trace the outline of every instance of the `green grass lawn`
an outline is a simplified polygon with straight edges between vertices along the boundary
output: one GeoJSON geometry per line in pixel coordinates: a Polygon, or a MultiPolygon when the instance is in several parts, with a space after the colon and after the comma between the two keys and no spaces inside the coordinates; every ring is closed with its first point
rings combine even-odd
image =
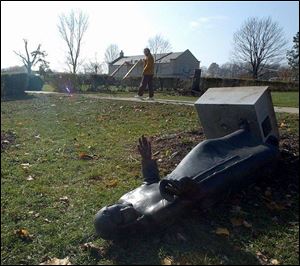
{"type": "MultiPolygon", "coordinates": [[[[290,160],[280,165],[281,169],[291,169],[284,172],[284,178],[279,179],[274,176],[265,179],[255,187],[251,187],[242,193],[233,196],[205,213],[197,210],[186,216],[179,219],[178,223],[164,232],[147,236],[133,237],[118,243],[102,240],[94,236],[93,222],[94,214],[103,206],[115,202],[126,192],[141,184],[140,163],[136,148],[138,137],[144,134],[153,138],[153,149],[162,161],[159,165],[162,176],[170,172],[184,156],[200,139],[198,132],[200,127],[194,107],[186,106],[110,101],[84,98],[80,96],[64,97],[41,95],[24,100],[1,102],[1,138],[3,132],[13,136],[1,154],[1,264],[38,264],[50,257],[64,258],[69,257],[72,264],[166,264],[170,263],[193,264],[261,264],[264,260],[270,263],[275,259],[282,264],[297,264],[299,260],[299,237],[298,212],[297,173],[293,171],[290,160]],[[253,226],[248,228],[244,226],[234,227],[230,221],[237,213],[253,226]],[[32,235],[32,241],[25,242],[16,235],[15,230],[25,228],[32,235]],[[277,204],[289,203],[282,208],[272,208],[268,207],[265,197],[277,204]],[[226,237],[214,234],[217,228],[228,228],[230,235],[226,237]],[[90,241],[97,247],[92,250],[83,250],[82,245],[90,241]],[[160,137],[174,133],[176,138],[166,139],[162,142],[155,141],[160,137]],[[92,156],[93,160],[80,160],[82,152],[92,156]],[[170,159],[170,154],[179,149],[180,153],[175,159],[170,159]],[[265,191],[272,191],[272,195],[265,195],[265,191]],[[101,253],[95,256],[95,249],[101,253]]],[[[283,139],[281,145],[292,158],[299,156],[298,135],[298,115],[278,114],[278,122],[283,139]]]]}
{"type": "MultiPolygon", "coordinates": [[[[273,92],[271,93],[274,106],[283,107],[299,107],[299,92],[273,92]]],[[[167,92],[159,92],[155,93],[155,98],[158,99],[178,100],[189,101],[195,101],[198,97],[188,96],[176,95],[175,93],[167,92]]],[[[96,93],[96,94],[101,96],[118,97],[132,97],[137,93],[131,92],[114,92],[110,93],[96,93]]],[[[52,91],[54,90],[51,86],[46,84],[43,88],[44,91],[52,91]]],[[[145,96],[148,96],[146,91],[145,96]]]]}
{"type": "MultiPolygon", "coordinates": [[[[273,92],[271,93],[274,106],[283,107],[299,107],[299,92],[273,92]]],[[[198,97],[189,96],[175,95],[170,94],[161,92],[159,92],[155,94],[155,98],[158,99],[181,100],[186,101],[195,101],[198,97]]],[[[117,97],[131,97],[136,94],[135,93],[125,92],[118,92],[114,93],[99,93],[99,95],[117,97]]],[[[146,92],[144,96],[148,96],[146,92]]]]}
{"type": "Polygon", "coordinates": [[[272,92],[272,97],[273,103],[275,106],[284,107],[298,107],[299,109],[299,92],[272,92]]]}

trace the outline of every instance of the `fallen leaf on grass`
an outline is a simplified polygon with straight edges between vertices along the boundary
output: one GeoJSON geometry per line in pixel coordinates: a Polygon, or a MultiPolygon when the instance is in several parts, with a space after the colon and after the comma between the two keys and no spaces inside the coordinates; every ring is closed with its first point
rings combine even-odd
{"type": "Polygon", "coordinates": [[[233,250],[236,251],[241,251],[241,248],[240,247],[235,245],[234,247],[233,245],[233,250]]]}
{"type": "Polygon", "coordinates": [[[188,240],[184,237],[186,236],[184,236],[180,233],[177,233],[177,237],[178,239],[183,241],[185,242],[188,240]]]}
{"type": "Polygon", "coordinates": [[[30,164],[28,163],[22,163],[21,166],[26,167],[30,166],[30,164]]]}
{"type": "Polygon", "coordinates": [[[168,149],[165,153],[165,156],[168,157],[171,153],[170,149],[169,151],[168,149]]]}
{"type": "Polygon", "coordinates": [[[260,191],[262,189],[258,186],[254,186],[254,188],[256,191],[260,191]]]}
{"type": "Polygon", "coordinates": [[[170,157],[170,159],[172,159],[179,154],[179,151],[175,151],[177,152],[172,153],[170,157]]]}
{"type": "Polygon", "coordinates": [[[110,117],[107,115],[101,115],[97,117],[97,121],[103,121],[108,119],[110,117]]]}
{"type": "Polygon", "coordinates": [[[153,152],[153,156],[155,156],[159,154],[161,152],[159,151],[158,151],[154,153],[153,152]]]}
{"type": "Polygon", "coordinates": [[[267,257],[260,252],[258,252],[260,251],[256,252],[256,256],[259,261],[262,265],[267,265],[269,264],[268,259],[267,257]]]}
{"type": "Polygon", "coordinates": [[[244,220],[243,223],[244,227],[248,228],[252,228],[252,224],[251,224],[244,220]]]}
{"type": "Polygon", "coordinates": [[[227,236],[231,235],[230,234],[230,233],[228,229],[226,228],[216,228],[218,229],[214,232],[218,235],[227,236]]]}
{"type": "Polygon", "coordinates": [[[280,128],[286,127],[286,125],[283,121],[280,125],[280,128]]]}
{"type": "Polygon", "coordinates": [[[266,205],[268,209],[273,210],[281,211],[285,209],[285,206],[282,204],[274,202],[270,202],[272,203],[265,203],[265,205],[266,205]]]}
{"type": "Polygon", "coordinates": [[[103,177],[98,175],[94,175],[96,176],[91,176],[90,175],[89,180],[99,181],[103,180],[103,177]]]}
{"type": "Polygon", "coordinates": [[[29,170],[30,169],[28,168],[32,166],[28,163],[22,163],[21,165],[23,170],[24,170],[27,174],[29,170]]]}
{"type": "Polygon", "coordinates": [[[243,219],[241,218],[231,218],[230,220],[233,226],[241,226],[243,223],[243,219]]]}
{"type": "Polygon", "coordinates": [[[108,181],[107,181],[105,185],[107,186],[105,187],[116,187],[118,183],[118,181],[116,180],[110,180],[108,181]]]}
{"type": "Polygon", "coordinates": [[[173,260],[171,259],[173,258],[167,257],[165,258],[161,261],[162,266],[163,265],[172,265],[173,260]]]}
{"type": "Polygon", "coordinates": [[[237,216],[237,214],[241,214],[242,212],[242,208],[239,206],[233,206],[232,210],[230,211],[236,214],[237,216]]]}
{"type": "Polygon", "coordinates": [[[65,203],[69,203],[69,198],[66,196],[64,196],[59,199],[59,200],[65,203]]]}
{"type": "Polygon", "coordinates": [[[30,175],[25,179],[29,181],[31,181],[35,179],[30,175]]]}
{"type": "Polygon", "coordinates": [[[279,265],[279,261],[277,259],[273,259],[270,261],[272,265],[279,265]]]}
{"type": "Polygon", "coordinates": [[[15,231],[16,236],[17,236],[21,239],[25,241],[32,241],[33,237],[33,235],[30,235],[28,231],[29,230],[23,229],[19,229],[15,231]]]}
{"type": "Polygon", "coordinates": [[[81,246],[82,250],[90,252],[92,256],[98,259],[103,257],[104,251],[105,250],[101,247],[98,247],[93,244],[94,243],[88,242],[90,243],[86,243],[82,245],[81,246]]]}
{"type": "Polygon", "coordinates": [[[82,152],[79,154],[79,158],[85,160],[92,160],[93,158],[93,156],[86,154],[88,153],[82,152]]]}
{"type": "Polygon", "coordinates": [[[48,260],[40,264],[41,265],[72,265],[70,261],[69,262],[69,257],[67,257],[63,259],[53,258],[48,260]]]}
{"type": "Polygon", "coordinates": [[[272,196],[272,192],[270,190],[266,190],[265,193],[266,198],[267,197],[271,197],[272,196]]]}

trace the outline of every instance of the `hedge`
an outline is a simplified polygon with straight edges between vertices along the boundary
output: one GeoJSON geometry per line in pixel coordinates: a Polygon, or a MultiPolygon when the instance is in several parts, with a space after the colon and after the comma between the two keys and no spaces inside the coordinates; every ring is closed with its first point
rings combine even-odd
{"type": "MultiPolygon", "coordinates": [[[[119,91],[125,90],[128,91],[136,91],[139,86],[141,81],[141,77],[130,77],[124,80],[118,79],[102,74],[81,74],[59,73],[53,73],[48,75],[45,81],[51,85],[58,92],[67,92],[67,87],[72,92],[87,92],[85,91],[102,92],[114,90],[119,91]]],[[[236,79],[214,78],[202,77],[200,80],[200,90],[203,92],[212,87],[224,87],[247,86],[269,86],[271,91],[299,91],[299,83],[278,81],[262,81],[258,80],[236,79]]],[[[155,90],[173,91],[183,95],[191,93],[192,79],[182,79],[175,77],[154,77],[153,84],[155,90]]]]}
{"type": "Polygon", "coordinates": [[[114,78],[107,75],[89,74],[83,74],[61,73],[55,73],[47,75],[45,81],[49,84],[58,92],[67,92],[68,88],[71,92],[90,91],[100,91],[106,86],[110,85],[114,85],[117,83],[114,78]]]}
{"type": "Polygon", "coordinates": [[[29,78],[27,73],[1,73],[1,98],[6,97],[12,97],[21,96],[25,95],[25,90],[27,89],[28,85],[29,78]]]}
{"type": "Polygon", "coordinates": [[[29,78],[27,90],[38,91],[42,90],[42,88],[44,84],[44,82],[40,76],[33,75],[29,75],[29,78]]]}
{"type": "Polygon", "coordinates": [[[212,78],[206,77],[200,79],[200,88],[204,91],[205,91],[209,88],[216,87],[229,87],[242,86],[240,87],[247,86],[268,86],[271,91],[299,91],[299,82],[295,82],[275,81],[253,80],[249,79],[238,79],[216,78],[212,78]]]}
{"type": "Polygon", "coordinates": [[[81,91],[82,87],[83,84],[84,86],[85,80],[85,79],[83,75],[77,75],[69,73],[60,73],[58,74],[52,74],[48,75],[45,81],[51,85],[57,92],[68,92],[69,89],[72,92],[77,92],[81,91]]]}

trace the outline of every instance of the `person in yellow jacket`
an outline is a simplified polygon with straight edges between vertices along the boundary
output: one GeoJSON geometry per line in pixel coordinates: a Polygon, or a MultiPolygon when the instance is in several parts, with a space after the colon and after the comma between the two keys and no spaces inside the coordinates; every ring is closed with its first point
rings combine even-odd
{"type": "Polygon", "coordinates": [[[138,95],[134,96],[137,98],[142,98],[144,91],[148,84],[149,93],[149,97],[146,99],[153,100],[154,98],[153,82],[154,68],[154,59],[151,53],[149,48],[145,48],[144,51],[145,59],[143,59],[144,63],[143,74],[142,80],[138,91],[138,95]]]}

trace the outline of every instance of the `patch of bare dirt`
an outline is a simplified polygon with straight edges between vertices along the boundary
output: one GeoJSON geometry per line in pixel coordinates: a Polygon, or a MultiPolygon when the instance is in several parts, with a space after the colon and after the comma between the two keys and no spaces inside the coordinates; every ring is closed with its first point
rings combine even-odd
{"type": "Polygon", "coordinates": [[[180,132],[172,134],[165,135],[159,136],[154,136],[152,139],[152,144],[153,156],[158,162],[160,171],[162,176],[170,173],[191,150],[195,146],[202,141],[205,140],[205,136],[201,128],[200,130],[195,130],[187,132],[180,132]]]}
{"type": "MultiPolygon", "coordinates": [[[[174,168],[185,156],[194,147],[202,141],[206,139],[202,129],[186,132],[180,132],[172,134],[156,136],[152,136],[152,145],[153,155],[154,159],[158,160],[159,166],[165,170],[172,171],[174,168]]],[[[299,159],[299,140],[298,136],[284,133],[282,133],[280,139],[281,162],[285,162],[287,164],[295,164],[299,159]]]]}
{"type": "MultiPolygon", "coordinates": [[[[270,203],[269,208],[281,208],[275,205],[274,206],[274,201],[283,202],[290,194],[294,195],[297,193],[299,186],[299,139],[297,135],[287,134],[282,132],[280,140],[280,150],[281,156],[275,167],[275,170],[267,173],[263,173],[258,179],[257,185],[255,189],[251,189],[251,193],[246,193],[246,198],[253,197],[252,193],[262,196],[272,194],[272,200],[266,196],[266,204],[270,203]]],[[[162,177],[172,172],[189,151],[199,143],[205,139],[202,129],[189,132],[180,132],[172,134],[160,136],[154,136],[152,139],[152,144],[153,156],[158,162],[160,173],[162,177]]]]}

